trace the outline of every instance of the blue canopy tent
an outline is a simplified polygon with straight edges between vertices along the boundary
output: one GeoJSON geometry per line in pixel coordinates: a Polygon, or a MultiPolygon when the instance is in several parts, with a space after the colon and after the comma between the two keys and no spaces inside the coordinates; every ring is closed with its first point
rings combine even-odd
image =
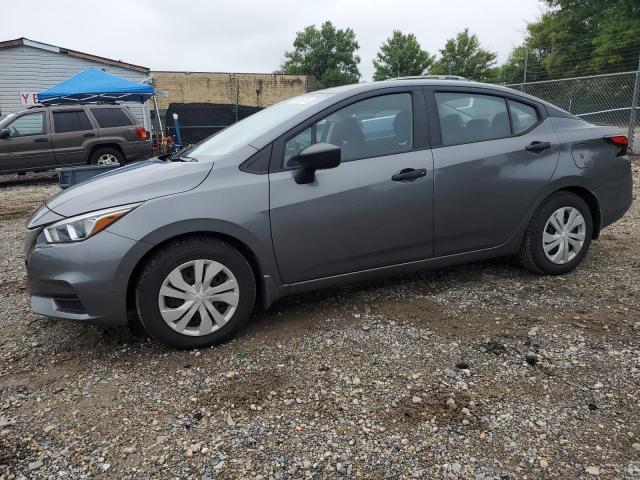
{"type": "Polygon", "coordinates": [[[99,69],[92,67],[79,73],[55,86],[41,92],[37,94],[39,103],[74,103],[85,102],[112,101],[144,102],[155,93],[151,85],[133,82],[110,74],[99,69]]]}

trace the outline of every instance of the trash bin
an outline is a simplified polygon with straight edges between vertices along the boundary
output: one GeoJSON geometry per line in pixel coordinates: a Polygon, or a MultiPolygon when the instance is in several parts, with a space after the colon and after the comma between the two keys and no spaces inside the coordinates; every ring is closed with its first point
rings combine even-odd
{"type": "Polygon", "coordinates": [[[121,166],[101,165],[87,165],[89,166],[66,167],[54,169],[59,176],[59,186],[64,189],[86,181],[93,177],[120,167],[121,166]]]}

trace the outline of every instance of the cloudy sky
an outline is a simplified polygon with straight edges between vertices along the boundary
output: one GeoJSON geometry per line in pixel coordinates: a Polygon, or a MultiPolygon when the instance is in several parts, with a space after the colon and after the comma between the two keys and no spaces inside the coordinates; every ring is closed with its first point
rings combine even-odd
{"type": "Polygon", "coordinates": [[[319,25],[329,19],[339,28],[352,27],[360,44],[362,80],[371,80],[372,60],[381,45],[394,29],[415,33],[424,49],[436,54],[446,40],[466,27],[478,35],[483,45],[497,52],[500,60],[504,60],[512,48],[522,40],[526,23],[539,17],[544,9],[539,0],[275,0],[268,1],[228,0],[135,0],[84,1],[58,0],[23,0],[4,4],[0,18],[0,41],[21,37],[149,67],[153,70],[215,71],[222,72],[272,72],[281,66],[285,50],[290,49],[296,32],[311,24],[319,25]]]}

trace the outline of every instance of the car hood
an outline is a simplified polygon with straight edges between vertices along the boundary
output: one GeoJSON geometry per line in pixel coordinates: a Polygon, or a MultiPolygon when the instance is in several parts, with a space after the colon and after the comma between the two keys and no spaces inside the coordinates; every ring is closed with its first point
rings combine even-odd
{"type": "Polygon", "coordinates": [[[59,193],[46,201],[46,206],[57,214],[67,217],[110,207],[140,202],[159,197],[184,192],[192,189],[202,183],[212,169],[213,162],[174,162],[156,159],[150,159],[107,172],[59,193]]]}

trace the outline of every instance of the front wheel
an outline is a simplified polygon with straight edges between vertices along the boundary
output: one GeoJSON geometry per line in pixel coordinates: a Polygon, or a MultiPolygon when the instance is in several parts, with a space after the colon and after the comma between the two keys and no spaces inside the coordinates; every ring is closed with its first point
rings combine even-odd
{"type": "Polygon", "coordinates": [[[256,287],[253,272],[245,257],[233,247],[218,240],[204,237],[180,240],[169,244],[161,249],[148,260],[138,279],[136,289],[136,304],[141,323],[150,335],[160,342],[179,348],[200,348],[219,343],[231,337],[247,323],[255,303],[256,287]]]}
{"type": "Polygon", "coordinates": [[[593,232],[593,218],[589,207],[583,199],[577,195],[570,192],[561,191],[552,195],[542,203],[532,218],[526,232],[519,255],[519,259],[525,268],[538,273],[554,275],[565,274],[575,269],[585,256],[589,248],[593,232]]]}

